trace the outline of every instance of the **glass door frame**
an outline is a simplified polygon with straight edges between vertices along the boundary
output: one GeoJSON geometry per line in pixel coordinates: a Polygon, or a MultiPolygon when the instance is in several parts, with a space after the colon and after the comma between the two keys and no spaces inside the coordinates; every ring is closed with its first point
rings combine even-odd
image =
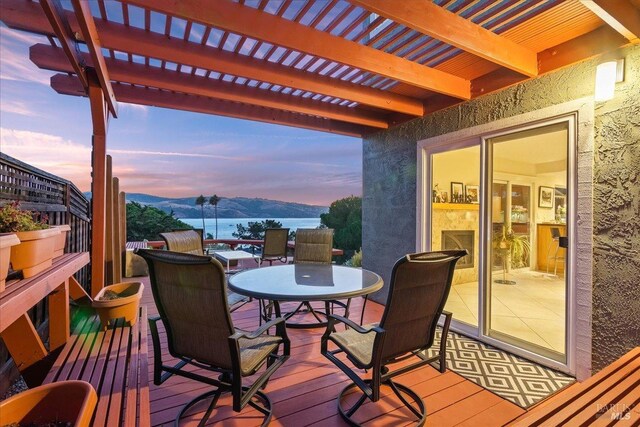
{"type": "Polygon", "coordinates": [[[431,190],[433,186],[432,177],[432,156],[435,154],[480,145],[480,187],[479,191],[480,209],[479,240],[478,257],[479,255],[478,328],[453,319],[451,329],[508,352],[572,375],[576,374],[576,326],[575,321],[577,301],[574,268],[576,262],[577,200],[577,126],[578,120],[575,112],[569,113],[501,128],[480,126],[476,128],[466,129],[439,137],[437,141],[422,141],[417,144],[416,233],[416,251],[431,251],[431,230],[432,208],[431,190]],[[568,123],[567,184],[567,206],[566,221],[568,240],[567,260],[565,264],[566,290],[565,333],[565,363],[555,360],[489,336],[487,313],[490,313],[490,272],[491,264],[488,258],[491,241],[491,215],[488,200],[492,193],[489,177],[492,156],[490,139],[501,136],[564,122],[568,123]]]}

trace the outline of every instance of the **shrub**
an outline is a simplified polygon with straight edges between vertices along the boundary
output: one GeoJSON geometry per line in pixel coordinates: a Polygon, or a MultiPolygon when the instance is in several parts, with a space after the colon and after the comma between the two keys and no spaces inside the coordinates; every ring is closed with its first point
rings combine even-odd
{"type": "Polygon", "coordinates": [[[0,233],[7,233],[38,230],[49,228],[46,215],[42,215],[39,213],[26,210],[19,210],[19,201],[17,201],[4,205],[0,210],[0,233]]]}

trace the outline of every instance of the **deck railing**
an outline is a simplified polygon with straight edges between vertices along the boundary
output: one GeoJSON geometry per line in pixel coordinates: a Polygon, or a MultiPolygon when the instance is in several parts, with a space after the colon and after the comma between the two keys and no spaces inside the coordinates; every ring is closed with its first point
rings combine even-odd
{"type": "MultiPolygon", "coordinates": [[[[27,164],[0,152],[0,206],[16,201],[20,202],[21,209],[35,211],[47,216],[47,222],[52,225],[69,224],[71,229],[67,236],[65,252],[85,252],[90,250],[91,240],[90,202],[73,183],[27,164]]],[[[45,340],[47,332],[47,315],[46,298],[31,309],[29,314],[34,325],[45,340]]],[[[4,345],[0,345],[0,375],[4,381],[12,376],[8,373],[12,369],[7,364],[8,354],[4,345]]],[[[85,289],[90,289],[90,267],[86,266],[74,276],[85,289]]],[[[7,386],[4,382],[0,382],[0,391],[7,386]]]]}

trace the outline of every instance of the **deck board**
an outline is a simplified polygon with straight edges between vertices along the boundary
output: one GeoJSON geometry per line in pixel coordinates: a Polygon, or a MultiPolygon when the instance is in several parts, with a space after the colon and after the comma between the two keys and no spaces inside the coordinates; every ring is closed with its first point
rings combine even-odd
{"type": "MultiPolygon", "coordinates": [[[[291,340],[291,357],[272,377],[265,390],[275,407],[271,426],[346,426],[337,413],[336,397],[348,383],[347,377],[320,354],[320,339],[323,329],[295,330],[288,329],[288,333],[291,340]]],[[[483,389],[474,383],[451,371],[442,374],[428,366],[398,377],[398,381],[409,386],[424,399],[428,412],[427,425],[442,427],[457,425],[501,426],[526,412],[517,406],[483,389]]],[[[151,410],[151,424],[155,426],[171,425],[180,408],[189,400],[208,390],[209,386],[185,378],[173,377],[160,386],[152,384],[153,348],[149,346],[149,371],[151,410]]],[[[411,425],[412,418],[396,399],[388,396],[389,391],[384,389],[385,398],[376,403],[367,402],[358,413],[366,426],[411,425]]],[[[222,424],[226,426],[259,426],[262,420],[257,412],[248,407],[239,414],[231,410],[229,397],[225,396],[221,400],[217,411],[209,424],[222,424]]],[[[232,314],[236,328],[255,329],[258,325],[256,301],[244,306],[232,314]]],[[[368,302],[364,322],[378,321],[383,309],[382,305],[368,302]]],[[[146,286],[142,303],[147,305],[149,317],[157,314],[151,293],[150,286],[146,286]]],[[[352,319],[359,321],[362,299],[357,298],[352,301],[352,319]]],[[[199,412],[184,421],[183,426],[197,425],[199,412]]],[[[168,357],[166,337],[162,337],[163,356],[168,357]]],[[[205,371],[193,369],[201,374],[205,371]]]]}

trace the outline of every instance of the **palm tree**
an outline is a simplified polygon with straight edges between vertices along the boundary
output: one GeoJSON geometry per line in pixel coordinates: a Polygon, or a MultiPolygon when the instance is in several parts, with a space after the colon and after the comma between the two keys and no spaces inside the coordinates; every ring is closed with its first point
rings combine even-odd
{"type": "Polygon", "coordinates": [[[210,205],[214,206],[215,218],[215,239],[218,239],[218,219],[217,206],[221,199],[222,198],[216,195],[218,194],[214,194],[214,195],[210,197],[209,202],[210,205]]]}
{"type": "Polygon", "coordinates": [[[201,194],[200,196],[196,198],[195,203],[195,205],[200,205],[201,207],[202,227],[203,231],[203,235],[205,235],[205,229],[204,210],[204,205],[206,201],[205,197],[201,194]]]}

